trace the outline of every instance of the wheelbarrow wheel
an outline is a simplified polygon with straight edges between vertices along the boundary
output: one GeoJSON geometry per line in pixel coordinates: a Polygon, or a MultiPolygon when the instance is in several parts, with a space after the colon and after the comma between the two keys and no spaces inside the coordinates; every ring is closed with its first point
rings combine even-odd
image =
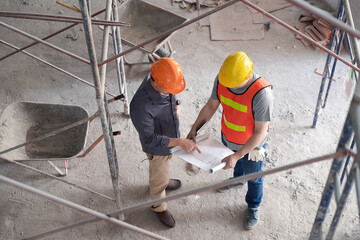
{"type": "Polygon", "coordinates": [[[170,55],[170,53],[166,48],[162,47],[158,49],[155,53],[161,57],[169,57],[170,55]]]}
{"type": "Polygon", "coordinates": [[[160,58],[165,57],[169,57],[170,55],[170,53],[166,48],[162,47],[158,49],[155,53],[149,54],[148,53],[148,57],[151,62],[155,62],[156,61],[160,58]]]}

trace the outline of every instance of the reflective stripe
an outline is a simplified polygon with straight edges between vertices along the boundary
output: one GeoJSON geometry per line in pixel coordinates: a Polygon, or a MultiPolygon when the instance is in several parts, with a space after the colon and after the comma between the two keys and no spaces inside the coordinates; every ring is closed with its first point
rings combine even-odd
{"type": "Polygon", "coordinates": [[[240,104],[236,102],[231,99],[227,98],[222,95],[220,95],[220,101],[224,104],[229,106],[237,110],[242,112],[247,113],[247,106],[240,104]]]}
{"type": "Polygon", "coordinates": [[[246,131],[246,127],[244,126],[242,126],[236,125],[232,123],[227,121],[224,114],[223,113],[224,121],[227,127],[235,131],[244,132],[246,131]]]}

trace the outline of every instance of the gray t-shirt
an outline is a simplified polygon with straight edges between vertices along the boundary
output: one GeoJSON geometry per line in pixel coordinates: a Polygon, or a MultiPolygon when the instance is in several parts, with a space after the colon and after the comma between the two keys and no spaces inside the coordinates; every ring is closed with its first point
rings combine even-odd
{"type": "MultiPolygon", "coordinates": [[[[274,100],[271,87],[266,87],[258,92],[254,97],[253,102],[253,112],[255,121],[259,121],[264,122],[270,121],[273,108],[273,102],[274,100]]],[[[225,142],[229,148],[235,151],[239,150],[243,145],[236,144],[228,141],[222,132],[222,138],[225,142]]],[[[219,100],[217,92],[218,88],[218,75],[215,79],[213,88],[211,96],[212,99],[219,100]]],[[[243,94],[248,88],[251,84],[244,88],[232,89],[234,88],[229,88],[230,91],[236,94],[243,94]]],[[[257,146],[260,148],[265,144],[267,137],[266,135],[265,139],[257,146]]],[[[260,77],[255,73],[252,81],[253,82],[260,77]]]]}

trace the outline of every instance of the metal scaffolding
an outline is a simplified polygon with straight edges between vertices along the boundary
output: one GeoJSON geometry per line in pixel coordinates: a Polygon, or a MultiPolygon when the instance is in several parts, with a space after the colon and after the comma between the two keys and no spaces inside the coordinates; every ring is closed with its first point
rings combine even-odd
{"type": "MultiPolygon", "coordinates": [[[[158,235],[131,225],[112,217],[146,207],[165,201],[169,201],[202,192],[238,183],[263,176],[333,158],[333,163],[314,224],[310,239],[318,239],[322,232],[322,223],[326,215],[327,210],[334,191],[338,205],[327,239],[332,239],[334,234],[347,198],[353,183],[356,182],[359,211],[360,216],[360,172],[359,168],[360,162],[359,156],[346,148],[353,137],[353,141],[359,150],[360,144],[360,85],[356,84],[356,89],[336,152],[333,154],[307,160],[265,171],[256,173],[176,194],[164,198],[143,203],[125,208],[121,208],[121,204],[119,184],[119,170],[110,115],[108,110],[106,94],[116,96],[106,91],[105,92],[106,64],[116,59],[117,72],[119,81],[120,94],[123,96],[124,110],[128,115],[128,108],[125,73],[123,56],[151,42],[162,38],[201,19],[236,3],[241,2],[254,9],[310,42],[322,50],[355,70],[357,75],[360,71],[359,50],[358,43],[356,38],[360,38],[360,32],[355,29],[351,17],[345,10],[350,26],[320,11],[315,7],[298,0],[287,0],[290,2],[326,20],[331,24],[349,34],[354,50],[354,59],[352,63],[347,61],[336,53],[324,47],[279,19],[247,0],[233,0],[221,6],[184,23],[125,51],[122,50],[121,42],[120,27],[123,23],[118,22],[117,0],[107,0],[106,9],[91,15],[89,0],[79,0],[80,7],[89,56],[89,60],[78,56],[45,41],[79,23],[79,19],[70,19],[66,18],[56,19],[51,16],[35,16],[44,19],[58,21],[72,21],[72,25],[42,39],[38,38],[0,21],[0,25],[36,41],[22,49],[0,40],[0,42],[17,50],[0,59],[0,61],[18,52],[22,52],[86,84],[95,88],[98,111],[91,117],[62,128],[33,140],[23,143],[0,152],[0,158],[17,165],[40,173],[48,176],[50,175],[14,161],[4,159],[1,155],[27,145],[32,142],[41,140],[91,120],[99,116],[100,118],[114,192],[115,199],[103,195],[110,200],[115,200],[118,210],[108,214],[102,214],[71,202],[56,197],[0,175],[0,181],[41,196],[48,199],[88,214],[95,217],[33,236],[26,239],[37,239],[63,230],[99,220],[104,220],[116,225],[156,239],[166,239],[158,235]],[[38,42],[91,66],[94,84],[89,83],[84,80],[25,51],[28,47],[35,46],[38,42]],[[104,26],[103,41],[101,61],[97,62],[96,50],[91,26],[98,23],[104,26]],[[355,159],[352,162],[352,166],[342,193],[340,193],[340,186],[345,172],[344,161],[346,157],[355,159]],[[107,58],[108,44],[111,27],[114,44],[115,57],[107,58]],[[91,18],[104,12],[106,16],[104,21],[97,21],[91,18]],[[341,169],[344,169],[340,178],[341,169]]],[[[14,14],[0,12],[0,17],[14,17],[14,14]]],[[[94,191],[72,184],[82,189],[97,194],[94,191]]],[[[344,0],[345,9],[349,8],[348,0],[344,0]]],[[[25,17],[24,14],[17,14],[16,17],[25,17]]],[[[26,17],[36,17],[32,15],[26,17]]]]}
{"type": "MultiPolygon", "coordinates": [[[[316,126],[320,111],[321,108],[325,108],[336,69],[337,60],[335,57],[332,62],[332,55],[328,54],[324,68],[323,75],[321,83],[317,102],[314,117],[313,123],[312,127],[315,128],[316,126]],[[328,84],[324,98],[324,94],[326,80],[328,80],[328,84]],[[330,65],[332,64],[332,68],[330,65]]],[[[335,28],[332,34],[330,44],[330,50],[338,55],[343,47],[343,43],[345,38],[350,53],[351,59],[352,64],[356,65],[356,58],[355,60],[356,52],[356,45],[358,45],[357,41],[349,41],[354,37],[350,37],[348,33],[339,29],[340,28],[335,28]]],[[[339,9],[337,15],[337,19],[345,23],[349,20],[350,22],[349,26],[353,26],[353,21],[350,8],[348,1],[340,1],[339,9]]],[[[357,74],[354,74],[356,80],[357,82],[357,74]]]]}
{"type": "MultiPolygon", "coordinates": [[[[347,176],[346,184],[342,184],[347,170],[350,163],[350,158],[347,158],[345,162],[343,158],[335,158],[332,165],[318,210],[309,239],[323,239],[323,223],[329,210],[328,209],[334,192],[335,194],[335,200],[337,204],[335,213],[332,220],[330,227],[325,239],[334,239],[335,232],[343,211],[352,186],[355,181],[358,200],[358,213],[360,217],[360,206],[359,202],[360,196],[360,180],[359,182],[360,161],[359,154],[353,160],[350,168],[350,172],[347,176]]],[[[357,149],[360,149],[360,123],[359,106],[360,90],[358,83],[352,100],[343,131],[343,133],[338,145],[338,149],[346,145],[349,146],[351,141],[351,150],[356,143],[357,149]]],[[[355,65],[360,66],[360,51],[357,39],[353,37],[349,37],[348,33],[343,31],[340,36],[340,40],[338,37],[338,29],[335,29],[331,42],[331,49],[334,50],[337,48],[337,54],[339,54],[344,36],[346,37],[352,61],[355,65]]],[[[321,85],[313,126],[315,128],[319,108],[325,106],[336,66],[336,58],[334,61],[329,80],[328,87],[324,102],[322,106],[322,93],[327,76],[330,72],[330,68],[331,56],[329,55],[326,62],[324,74],[321,85]]],[[[341,0],[337,17],[341,21],[348,22],[350,27],[355,29],[351,11],[350,5],[348,0],[341,0]]],[[[358,80],[358,74],[355,73],[355,79],[358,80]]]]}

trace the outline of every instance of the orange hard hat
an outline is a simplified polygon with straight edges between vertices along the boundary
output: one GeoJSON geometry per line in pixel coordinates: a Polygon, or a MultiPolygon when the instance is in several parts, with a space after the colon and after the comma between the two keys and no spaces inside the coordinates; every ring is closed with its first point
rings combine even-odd
{"type": "Polygon", "coordinates": [[[164,57],[152,64],[150,72],[152,77],[157,84],[163,89],[168,92],[172,94],[177,94],[181,92],[185,89],[185,81],[181,67],[174,59],[164,57]]]}

